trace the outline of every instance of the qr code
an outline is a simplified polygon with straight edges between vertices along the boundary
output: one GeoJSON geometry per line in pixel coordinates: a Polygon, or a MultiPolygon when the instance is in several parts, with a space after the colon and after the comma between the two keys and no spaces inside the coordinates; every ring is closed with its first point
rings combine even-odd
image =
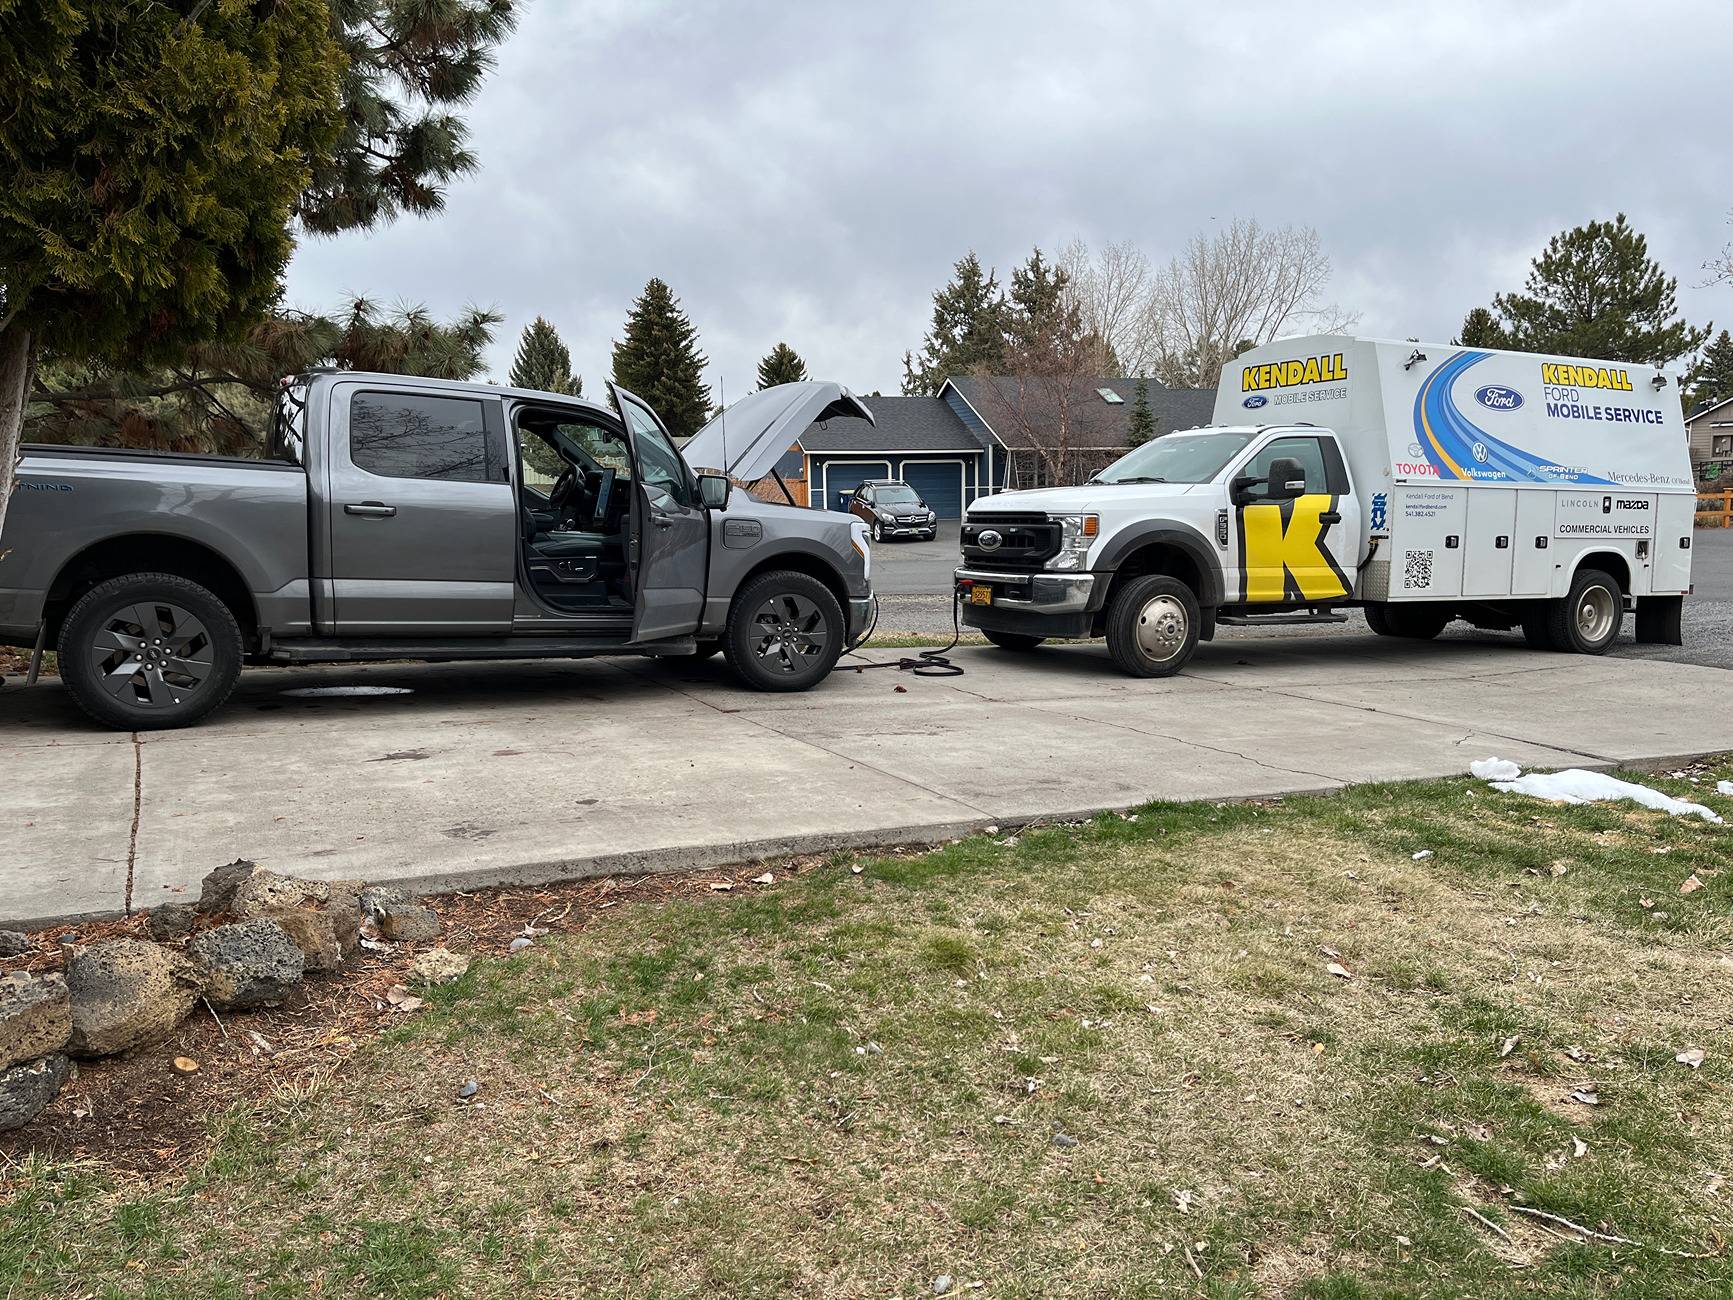
{"type": "Polygon", "coordinates": [[[1434,554],[1433,550],[1407,550],[1405,554],[1405,564],[1403,584],[1405,589],[1425,589],[1431,587],[1434,554]]]}

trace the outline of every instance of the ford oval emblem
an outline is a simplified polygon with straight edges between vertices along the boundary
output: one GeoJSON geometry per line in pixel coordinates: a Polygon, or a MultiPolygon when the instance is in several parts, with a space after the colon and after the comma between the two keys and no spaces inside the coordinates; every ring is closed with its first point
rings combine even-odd
{"type": "Polygon", "coordinates": [[[1242,403],[1243,407],[1247,409],[1259,409],[1267,405],[1268,399],[1264,395],[1258,394],[1254,394],[1244,399],[1242,403]]]}
{"type": "Polygon", "coordinates": [[[1484,407],[1497,411],[1509,411],[1518,409],[1525,403],[1522,395],[1514,389],[1500,385],[1488,385],[1480,388],[1474,394],[1475,400],[1484,407]]]}
{"type": "Polygon", "coordinates": [[[976,540],[980,548],[984,550],[996,550],[1001,546],[1003,539],[999,531],[988,529],[979,533],[976,540]]]}

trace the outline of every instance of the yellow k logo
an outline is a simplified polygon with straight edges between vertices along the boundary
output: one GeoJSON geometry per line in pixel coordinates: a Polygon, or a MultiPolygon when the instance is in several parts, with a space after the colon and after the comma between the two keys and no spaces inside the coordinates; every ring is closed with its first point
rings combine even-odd
{"type": "Polygon", "coordinates": [[[1306,494],[1287,502],[1268,502],[1245,505],[1240,512],[1244,589],[1243,600],[1248,603],[1273,603],[1328,600],[1344,596],[1348,589],[1347,580],[1322,542],[1327,526],[1320,516],[1336,509],[1337,497],[1325,494],[1306,494]]]}

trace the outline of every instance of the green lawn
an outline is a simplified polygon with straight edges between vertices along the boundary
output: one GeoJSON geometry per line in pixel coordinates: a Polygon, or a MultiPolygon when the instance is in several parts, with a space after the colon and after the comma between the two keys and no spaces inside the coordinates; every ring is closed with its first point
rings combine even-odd
{"type": "MultiPolygon", "coordinates": [[[[1568,810],[1458,781],[1369,787],[1276,805],[1175,805],[917,855],[838,860],[765,888],[610,908],[516,959],[487,959],[334,1075],[224,1119],[192,1175],[151,1186],[37,1158],[8,1170],[0,1216],[0,1295],[368,1295],[918,1296],[947,1274],[956,1294],[1000,1296],[1677,1296],[1733,1293],[1733,1265],[1722,1251],[1733,1175],[1729,829],[1611,805],[1568,810]],[[1517,1208],[1543,1211],[1637,1246],[1590,1240],[1517,1208]],[[1674,1060],[1688,1046],[1707,1050],[1700,1070],[1674,1060]],[[481,1082],[475,1106],[456,1101],[466,1078],[481,1082]]],[[[1725,762],[1702,781],[1640,778],[1733,815],[1733,801],[1711,793],[1725,762]]]]}

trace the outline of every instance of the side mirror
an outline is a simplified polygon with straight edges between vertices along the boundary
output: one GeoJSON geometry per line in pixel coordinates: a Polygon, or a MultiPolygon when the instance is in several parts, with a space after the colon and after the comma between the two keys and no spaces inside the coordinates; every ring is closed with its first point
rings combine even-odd
{"type": "Polygon", "coordinates": [[[719,511],[725,510],[733,486],[728,476],[719,474],[699,474],[698,481],[700,500],[706,508],[719,511]]]}
{"type": "Polygon", "coordinates": [[[1306,479],[1305,470],[1298,460],[1291,458],[1278,458],[1272,461],[1268,481],[1267,500],[1292,500],[1304,494],[1306,489],[1306,479]]]}

